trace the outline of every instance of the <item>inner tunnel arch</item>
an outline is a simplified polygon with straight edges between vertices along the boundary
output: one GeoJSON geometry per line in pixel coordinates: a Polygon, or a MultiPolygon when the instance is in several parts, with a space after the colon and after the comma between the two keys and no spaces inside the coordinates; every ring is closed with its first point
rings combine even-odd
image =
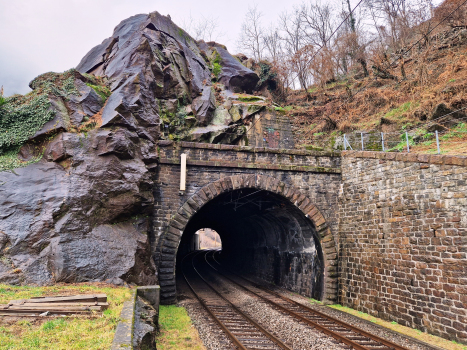
{"type": "Polygon", "coordinates": [[[161,288],[161,303],[173,303],[176,298],[176,285],[175,276],[177,259],[192,250],[191,237],[200,228],[209,227],[217,231],[222,240],[224,260],[230,262],[237,269],[252,273],[263,279],[283,286],[299,293],[326,302],[335,302],[337,295],[337,250],[331,231],[319,209],[298,189],[272,177],[258,174],[248,174],[224,177],[201,188],[183,204],[169,222],[167,228],[159,241],[158,277],[161,288]]]}

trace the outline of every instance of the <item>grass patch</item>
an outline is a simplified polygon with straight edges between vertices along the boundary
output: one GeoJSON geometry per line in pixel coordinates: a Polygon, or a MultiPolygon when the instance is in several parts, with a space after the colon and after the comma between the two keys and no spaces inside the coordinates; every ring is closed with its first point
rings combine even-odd
{"type": "Polygon", "coordinates": [[[83,284],[59,285],[44,287],[0,285],[0,304],[4,304],[13,299],[24,299],[33,297],[46,296],[97,293],[106,293],[108,297],[109,307],[102,315],[98,314],[89,316],[46,318],[42,319],[32,318],[20,318],[10,321],[0,318],[0,349],[4,350],[55,349],[53,350],[84,349],[88,350],[95,349],[109,349],[111,345],[124,301],[129,300],[131,293],[130,289],[122,287],[113,287],[103,284],[83,284]]]}
{"type": "Polygon", "coordinates": [[[28,161],[24,161],[18,158],[18,154],[21,147],[12,147],[2,153],[0,151],[0,172],[5,171],[10,171],[17,168],[24,167],[28,165],[39,161],[43,157],[41,155],[32,159],[28,161]]]}
{"type": "Polygon", "coordinates": [[[95,85],[88,83],[85,84],[90,87],[101,97],[104,102],[110,97],[111,93],[110,89],[109,88],[105,86],[101,86],[95,85]]]}
{"type": "Polygon", "coordinates": [[[160,335],[156,338],[157,348],[160,350],[174,350],[183,349],[204,350],[205,348],[200,339],[197,331],[193,325],[185,309],[185,308],[172,305],[168,306],[160,306],[159,321],[161,329],[160,335]]]}
{"type": "Polygon", "coordinates": [[[262,102],[264,101],[263,98],[262,98],[255,96],[241,96],[237,99],[241,102],[257,102],[261,101],[262,102]]]}
{"type": "Polygon", "coordinates": [[[389,119],[394,117],[398,118],[402,118],[404,114],[408,112],[412,109],[418,107],[419,103],[414,103],[411,101],[409,101],[391,110],[384,115],[384,119],[385,118],[389,119]]]}
{"type": "Polygon", "coordinates": [[[417,339],[425,342],[430,344],[438,346],[448,350],[467,350],[467,345],[458,344],[454,341],[450,341],[421,331],[400,325],[393,321],[389,322],[362,312],[346,307],[339,305],[331,305],[330,307],[334,309],[342,311],[366,320],[374,323],[397,332],[417,339]]]}

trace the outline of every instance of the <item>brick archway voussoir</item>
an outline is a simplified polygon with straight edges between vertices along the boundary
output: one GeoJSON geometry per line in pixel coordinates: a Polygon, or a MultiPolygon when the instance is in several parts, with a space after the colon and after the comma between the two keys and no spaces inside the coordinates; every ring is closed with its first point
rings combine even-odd
{"type": "Polygon", "coordinates": [[[175,266],[177,250],[184,230],[188,222],[195,213],[211,200],[223,193],[242,188],[255,188],[272,192],[284,197],[290,201],[314,223],[323,253],[324,265],[324,288],[323,301],[330,303],[337,301],[337,266],[338,262],[337,249],[332,233],[323,215],[307,196],[303,195],[298,189],[270,176],[258,174],[247,174],[243,175],[235,175],[219,179],[201,188],[183,204],[172,218],[162,239],[159,267],[159,282],[161,286],[161,297],[171,297],[175,288],[175,266]]]}

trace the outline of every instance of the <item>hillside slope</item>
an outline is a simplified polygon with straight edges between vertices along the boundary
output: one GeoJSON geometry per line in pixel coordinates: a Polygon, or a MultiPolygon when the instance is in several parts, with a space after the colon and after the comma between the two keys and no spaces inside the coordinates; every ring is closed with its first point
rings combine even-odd
{"type": "Polygon", "coordinates": [[[467,108],[467,29],[445,27],[430,38],[428,42],[415,47],[410,54],[405,54],[403,68],[400,62],[390,66],[396,55],[386,61],[388,77],[374,70],[367,78],[360,77],[359,74],[344,80],[332,82],[323,87],[315,86],[307,91],[294,91],[285,109],[293,124],[293,130],[297,147],[310,149],[333,148],[342,148],[342,142],[337,142],[340,135],[363,132],[384,133],[393,139],[392,149],[401,151],[405,148],[401,145],[405,139],[405,132],[408,131],[410,144],[414,151],[436,153],[435,130],[439,131],[442,153],[467,154],[467,110],[462,108],[467,108]]]}

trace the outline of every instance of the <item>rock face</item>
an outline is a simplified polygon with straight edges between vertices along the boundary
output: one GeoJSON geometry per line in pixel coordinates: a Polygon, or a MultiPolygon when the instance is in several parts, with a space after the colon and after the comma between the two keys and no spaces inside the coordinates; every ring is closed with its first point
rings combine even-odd
{"type": "MultiPolygon", "coordinates": [[[[125,20],[116,27],[113,35],[91,50],[81,61],[77,68],[61,74],[46,73],[31,81],[32,95],[40,97],[42,111],[46,117],[43,123],[31,132],[28,141],[18,141],[20,159],[30,165],[10,171],[0,171],[0,282],[48,284],[58,282],[105,281],[116,283],[157,284],[156,270],[150,251],[150,218],[154,205],[152,172],[157,168],[157,144],[178,138],[217,143],[238,143],[246,133],[246,125],[267,106],[264,99],[255,98],[253,103],[241,100],[237,93],[252,92],[259,79],[256,73],[245,67],[222,46],[214,43],[197,42],[168,18],[155,12],[148,15],[136,15],[125,20]]],[[[13,101],[14,108],[31,102],[27,95],[13,101]]],[[[6,149],[0,143],[0,158],[6,149]]],[[[13,113],[11,108],[2,113],[13,113]]]]}
{"type": "MultiPolygon", "coordinates": [[[[82,60],[76,69],[80,72],[107,77],[113,93],[103,111],[104,126],[118,124],[132,127],[136,122],[144,120],[143,127],[147,133],[152,128],[158,128],[159,115],[176,112],[172,106],[175,99],[179,109],[192,104],[192,109],[200,125],[204,126],[208,125],[215,109],[215,97],[212,91],[211,62],[202,48],[208,47],[204,42],[198,43],[168,18],[155,12],[148,15],[137,15],[126,20],[117,26],[112,37],[107,39],[100,45],[91,50],[82,60]]],[[[254,72],[246,68],[224,49],[220,47],[216,49],[222,56],[222,71],[219,81],[236,92],[251,91],[259,78],[254,72]]],[[[135,127],[137,134],[142,133],[135,127]]]]}
{"type": "Polygon", "coordinates": [[[0,209],[1,254],[4,258],[0,263],[0,281],[15,283],[32,283],[43,284],[57,282],[100,281],[110,279],[114,282],[119,279],[135,283],[150,284],[156,282],[154,264],[150,258],[148,236],[150,211],[153,203],[151,176],[144,162],[150,159],[141,152],[146,141],[137,139],[134,148],[134,157],[130,158],[128,142],[119,144],[117,152],[109,151],[109,138],[111,145],[118,143],[122,135],[129,132],[123,129],[119,129],[114,132],[96,129],[87,136],[69,133],[59,134],[50,144],[42,161],[11,172],[0,172],[0,209]]]}

